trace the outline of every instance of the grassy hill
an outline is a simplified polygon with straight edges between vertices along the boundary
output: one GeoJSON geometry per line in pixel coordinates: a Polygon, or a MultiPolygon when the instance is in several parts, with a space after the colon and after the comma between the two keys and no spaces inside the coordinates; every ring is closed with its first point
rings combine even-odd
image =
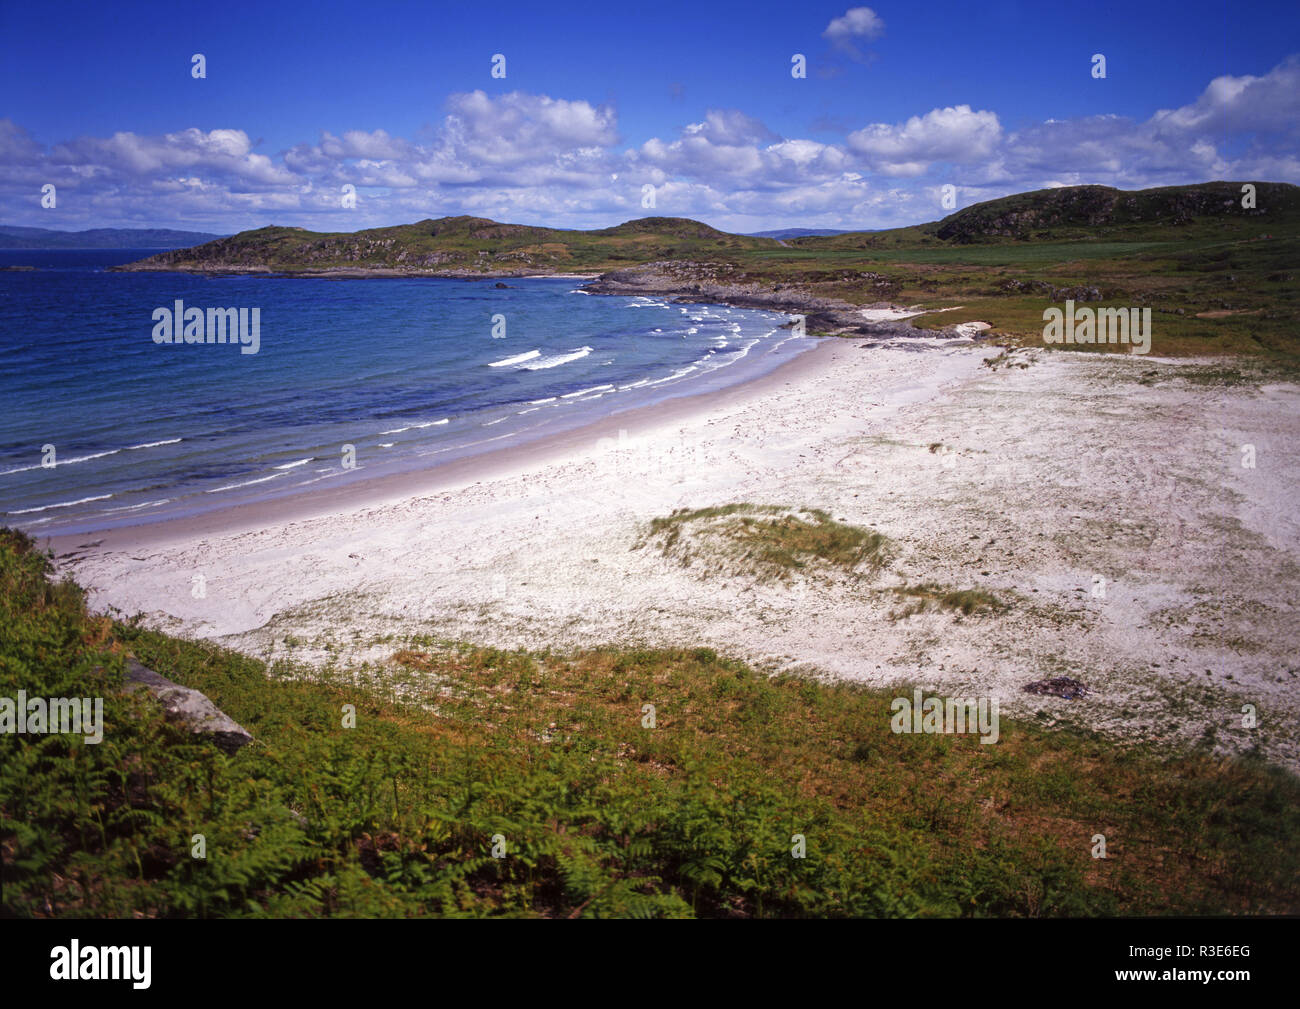
{"type": "MultiPolygon", "coordinates": [[[[1043,308],[1071,297],[1101,307],[1151,307],[1154,318],[1153,355],[1247,355],[1263,357],[1292,373],[1300,369],[1300,188],[1288,184],[1256,182],[1256,208],[1242,208],[1242,182],[1213,182],[1130,192],[1099,186],[1067,187],[1020,194],[974,205],[927,224],[885,231],[787,239],[782,250],[753,252],[731,275],[736,282],[796,285],[858,305],[884,299],[935,310],[912,320],[917,328],[938,328],[954,322],[954,314],[937,310],[960,308],[962,318],[986,320],[999,340],[1041,346],[1043,308]]],[[[1102,347],[1075,346],[1066,352],[1109,352],[1102,347]]]]}
{"type": "Polygon", "coordinates": [[[780,248],[775,240],[727,234],[690,219],[655,217],[631,221],[609,228],[590,231],[572,231],[501,223],[478,217],[460,216],[348,233],[316,233],[297,228],[265,227],[191,248],[164,253],[122,268],[216,271],[265,270],[288,273],[355,270],[456,275],[501,275],[571,271],[600,272],[634,263],[664,259],[733,256],[765,248],[780,248]]]}
{"type": "Polygon", "coordinates": [[[1242,182],[1213,182],[1196,185],[1157,188],[1130,192],[1102,186],[1061,187],[1018,194],[973,205],[932,223],[905,228],[790,239],[787,244],[802,249],[856,249],[923,248],[949,245],[1082,242],[1087,243],[1142,243],[1252,237],[1300,231],[1300,187],[1279,183],[1255,182],[1255,208],[1242,207],[1242,182]]]}

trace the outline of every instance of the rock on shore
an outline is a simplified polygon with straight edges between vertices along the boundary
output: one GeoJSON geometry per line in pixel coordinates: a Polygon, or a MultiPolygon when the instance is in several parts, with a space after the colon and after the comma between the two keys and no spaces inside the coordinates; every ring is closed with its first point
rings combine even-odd
{"type": "MultiPolygon", "coordinates": [[[[863,317],[861,308],[843,300],[812,295],[793,285],[766,285],[753,282],[738,282],[722,277],[720,264],[680,261],[662,261],[608,272],[581,288],[592,294],[668,297],[680,302],[722,304],[805,316],[807,332],[831,335],[916,336],[919,332],[905,321],[889,320],[869,321],[863,317]]],[[[869,283],[872,274],[863,278],[869,283]]]]}

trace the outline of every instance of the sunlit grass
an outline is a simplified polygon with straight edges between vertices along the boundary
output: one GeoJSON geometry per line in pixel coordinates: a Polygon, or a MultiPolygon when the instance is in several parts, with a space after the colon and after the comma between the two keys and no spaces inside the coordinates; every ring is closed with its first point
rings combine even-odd
{"type": "Polygon", "coordinates": [[[747,572],[760,579],[785,578],[811,567],[824,566],[850,572],[860,569],[876,569],[885,562],[886,538],[880,533],[836,521],[825,511],[818,509],[739,503],[700,509],[679,509],[670,515],[650,521],[648,540],[657,544],[664,555],[675,557],[683,563],[719,561],[726,570],[747,572]]]}

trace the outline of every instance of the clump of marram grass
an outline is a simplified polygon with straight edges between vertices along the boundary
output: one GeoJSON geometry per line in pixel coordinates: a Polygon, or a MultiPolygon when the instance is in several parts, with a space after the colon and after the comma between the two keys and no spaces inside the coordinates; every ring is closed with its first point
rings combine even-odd
{"type": "Polygon", "coordinates": [[[918,585],[905,585],[892,588],[894,593],[914,600],[908,607],[893,615],[896,620],[933,609],[948,609],[968,615],[1004,612],[1009,607],[992,594],[980,589],[948,590],[931,582],[918,585]]]}
{"type": "Polygon", "coordinates": [[[646,538],[636,546],[655,543],[665,557],[676,557],[684,567],[705,560],[722,572],[752,575],[760,580],[787,580],[795,574],[817,566],[852,572],[880,569],[886,562],[887,538],[875,531],[839,522],[821,509],[738,503],[699,509],[676,509],[671,515],[651,520],[646,538]]]}

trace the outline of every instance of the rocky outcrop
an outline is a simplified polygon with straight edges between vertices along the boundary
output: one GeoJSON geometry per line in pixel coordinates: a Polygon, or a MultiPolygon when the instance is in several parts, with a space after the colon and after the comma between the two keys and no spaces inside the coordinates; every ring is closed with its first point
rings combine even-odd
{"type": "Polygon", "coordinates": [[[160,702],[170,720],[186,728],[191,732],[208,738],[230,755],[254,739],[251,734],[219,709],[202,693],[175,683],[133,660],[127,659],[125,676],[129,689],[146,689],[160,702]]]}
{"type": "Polygon", "coordinates": [[[1003,286],[1003,290],[1015,293],[1042,294],[1052,301],[1073,300],[1077,302],[1101,301],[1103,296],[1099,289],[1094,286],[1059,287],[1043,281],[1029,281],[1009,280],[1003,286]]]}
{"type": "MultiPolygon", "coordinates": [[[[728,264],[713,262],[663,261],[608,272],[583,286],[583,290],[596,294],[671,297],[677,302],[725,305],[804,315],[806,329],[812,333],[882,335],[887,331],[910,331],[911,327],[898,327],[889,323],[868,323],[863,320],[859,307],[842,300],[813,295],[792,284],[762,283],[735,275],[728,264]]],[[[892,290],[892,282],[878,274],[861,272],[854,275],[854,279],[876,293],[892,290]]]]}

